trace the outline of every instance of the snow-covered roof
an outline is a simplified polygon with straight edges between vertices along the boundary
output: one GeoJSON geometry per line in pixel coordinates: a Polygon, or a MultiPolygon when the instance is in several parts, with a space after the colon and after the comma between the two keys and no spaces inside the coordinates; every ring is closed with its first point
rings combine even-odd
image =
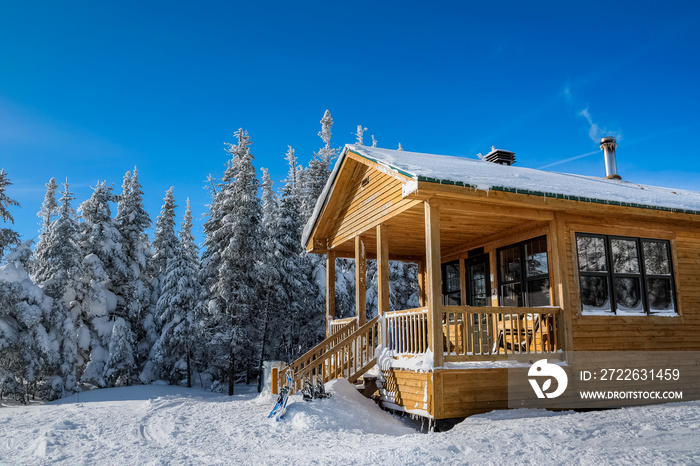
{"type": "Polygon", "coordinates": [[[587,202],[635,207],[695,214],[700,214],[700,192],[643,185],[622,180],[615,180],[598,177],[551,172],[516,166],[507,166],[475,159],[460,157],[409,152],[356,145],[346,145],[318,202],[314,213],[305,227],[302,242],[306,245],[327,199],[340,166],[348,151],[352,152],[413,179],[418,182],[429,182],[470,187],[483,191],[496,190],[587,202]]]}

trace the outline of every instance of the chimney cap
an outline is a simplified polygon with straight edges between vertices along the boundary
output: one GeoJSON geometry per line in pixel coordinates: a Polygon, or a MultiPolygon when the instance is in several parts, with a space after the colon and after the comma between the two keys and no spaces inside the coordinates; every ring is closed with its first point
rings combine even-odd
{"type": "Polygon", "coordinates": [[[612,136],[607,136],[609,137],[602,137],[600,144],[602,149],[604,145],[612,145],[612,149],[616,149],[616,138],[612,136]]]}
{"type": "Polygon", "coordinates": [[[493,146],[492,149],[484,158],[485,161],[509,166],[515,164],[515,153],[513,152],[501,149],[497,149],[493,146]]]}

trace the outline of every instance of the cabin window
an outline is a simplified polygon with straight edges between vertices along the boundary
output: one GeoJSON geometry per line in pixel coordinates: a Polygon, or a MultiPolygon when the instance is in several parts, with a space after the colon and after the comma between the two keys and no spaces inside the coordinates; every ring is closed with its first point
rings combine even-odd
{"type": "Polygon", "coordinates": [[[576,237],[582,310],[584,314],[621,315],[662,315],[676,314],[676,310],[669,241],[665,240],[577,233],[576,237]]]}
{"type": "Polygon", "coordinates": [[[461,281],[459,260],[454,261],[442,264],[442,276],[443,298],[444,304],[450,306],[450,305],[457,306],[461,305],[461,281]]]}
{"type": "Polygon", "coordinates": [[[499,281],[499,306],[530,307],[547,306],[551,305],[549,283],[549,276],[546,235],[537,238],[498,249],[497,253],[498,259],[499,281]]]}

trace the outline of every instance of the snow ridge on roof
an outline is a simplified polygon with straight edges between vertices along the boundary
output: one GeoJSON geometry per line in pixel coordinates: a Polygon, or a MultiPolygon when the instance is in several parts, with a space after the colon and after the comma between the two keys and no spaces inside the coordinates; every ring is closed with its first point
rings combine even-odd
{"type": "Polygon", "coordinates": [[[418,180],[423,181],[470,186],[480,190],[496,190],[544,195],[548,197],[567,198],[591,202],[625,205],[700,214],[700,192],[643,185],[622,180],[614,180],[597,177],[551,172],[522,167],[501,165],[474,159],[460,157],[417,153],[353,145],[347,145],[347,149],[369,159],[397,170],[418,180]]]}

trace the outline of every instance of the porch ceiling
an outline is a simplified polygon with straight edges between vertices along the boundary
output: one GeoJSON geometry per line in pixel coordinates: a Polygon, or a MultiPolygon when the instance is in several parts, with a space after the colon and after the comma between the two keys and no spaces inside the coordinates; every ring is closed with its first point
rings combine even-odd
{"type": "MultiPolygon", "coordinates": [[[[481,239],[485,243],[489,238],[506,232],[511,229],[531,222],[531,220],[510,216],[501,216],[497,214],[485,212],[466,212],[456,206],[451,207],[442,205],[440,209],[440,226],[441,254],[445,255],[462,246],[471,245],[478,247],[481,239]]],[[[394,256],[425,256],[425,246],[424,206],[419,204],[389,219],[385,224],[388,228],[390,258],[394,256]]],[[[366,239],[366,249],[368,257],[376,256],[376,229],[372,228],[361,235],[366,239]]],[[[354,240],[350,240],[338,246],[335,250],[340,254],[353,256],[354,252],[354,240]]]]}

